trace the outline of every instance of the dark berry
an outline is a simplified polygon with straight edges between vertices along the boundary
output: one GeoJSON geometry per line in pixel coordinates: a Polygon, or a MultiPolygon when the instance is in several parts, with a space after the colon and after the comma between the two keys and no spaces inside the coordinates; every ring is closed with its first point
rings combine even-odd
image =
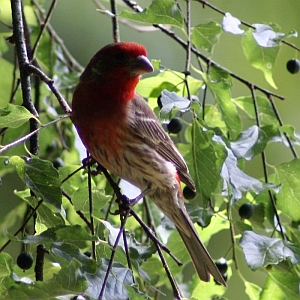
{"type": "Polygon", "coordinates": [[[183,125],[182,120],[180,118],[174,117],[176,118],[172,118],[167,126],[168,131],[171,133],[175,134],[179,133],[182,129],[183,125]]]}
{"type": "Polygon", "coordinates": [[[298,73],[300,68],[300,63],[298,59],[292,59],[288,61],[286,66],[289,72],[293,74],[298,73]]]}
{"type": "Polygon", "coordinates": [[[53,166],[57,169],[60,167],[64,166],[64,163],[61,158],[58,158],[53,161],[53,166]]]}
{"type": "Polygon", "coordinates": [[[19,267],[20,268],[25,271],[26,270],[30,269],[33,263],[33,257],[30,253],[26,252],[22,252],[17,258],[17,264],[19,267]]]}
{"type": "Polygon", "coordinates": [[[88,257],[91,257],[92,254],[91,251],[87,250],[89,251],[85,251],[84,254],[85,255],[88,257]]]}
{"type": "Polygon", "coordinates": [[[196,192],[192,190],[192,189],[187,186],[185,186],[183,190],[183,195],[185,199],[190,200],[194,199],[196,196],[196,192]]]}
{"type": "Polygon", "coordinates": [[[69,300],[84,300],[87,299],[83,296],[81,295],[77,295],[73,297],[69,300]]]}
{"type": "Polygon", "coordinates": [[[271,271],[272,269],[272,265],[268,265],[264,268],[268,271],[271,271]]]}
{"type": "Polygon", "coordinates": [[[242,205],[239,209],[239,214],[242,219],[250,219],[254,212],[254,206],[250,203],[246,203],[242,205]]]}
{"type": "Polygon", "coordinates": [[[222,257],[223,258],[218,259],[215,263],[215,264],[220,272],[221,274],[225,274],[227,272],[228,268],[228,264],[226,259],[222,257]]]}
{"type": "MultiPolygon", "coordinates": [[[[225,282],[227,282],[228,278],[228,274],[227,273],[223,273],[225,274],[222,274],[222,276],[225,282]]],[[[217,285],[221,285],[221,283],[217,282],[215,278],[214,280],[217,285]]]]}
{"type": "Polygon", "coordinates": [[[162,106],[161,97],[163,96],[159,95],[159,97],[157,99],[157,104],[160,109],[162,109],[163,105],[162,106]]]}

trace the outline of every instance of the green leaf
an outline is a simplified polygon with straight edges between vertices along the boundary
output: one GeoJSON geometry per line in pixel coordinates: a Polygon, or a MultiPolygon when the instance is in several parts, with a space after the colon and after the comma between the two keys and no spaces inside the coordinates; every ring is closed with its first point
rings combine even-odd
{"type": "Polygon", "coordinates": [[[200,24],[193,28],[191,32],[191,36],[193,44],[199,49],[203,49],[209,52],[212,52],[214,46],[219,40],[222,30],[221,26],[217,23],[213,21],[210,22],[205,24],[200,24]]]}
{"type": "Polygon", "coordinates": [[[25,107],[17,105],[12,104],[8,104],[5,108],[0,108],[0,127],[4,127],[17,128],[26,123],[29,119],[33,118],[37,120],[38,120],[35,116],[28,111],[25,107]]]}
{"type": "MultiPolygon", "coordinates": [[[[271,125],[275,125],[279,126],[279,122],[274,112],[274,110],[270,102],[265,96],[257,95],[256,100],[258,108],[258,113],[261,126],[271,125]]],[[[231,100],[240,108],[240,109],[248,115],[251,119],[256,121],[253,99],[251,96],[242,96],[231,100]]]]}
{"type": "MultiPolygon", "coordinates": [[[[294,268],[290,269],[290,264],[282,269],[281,266],[274,268],[273,267],[271,271],[269,271],[269,275],[272,280],[281,290],[285,295],[285,299],[300,299],[299,292],[299,275],[298,271],[294,268]]],[[[276,298],[275,294],[274,296],[273,296],[272,294],[272,299],[283,299],[281,298],[276,298]]]]}
{"type": "Polygon", "coordinates": [[[63,294],[70,294],[70,292],[75,293],[81,293],[86,290],[87,286],[87,282],[84,275],[80,269],[81,263],[74,258],[68,265],[64,267],[56,274],[54,274],[52,278],[44,284],[44,289],[51,295],[55,295],[55,296],[63,294]]]}
{"type": "Polygon", "coordinates": [[[194,117],[191,129],[187,130],[187,138],[190,143],[188,144],[179,144],[177,145],[179,149],[184,156],[190,170],[191,175],[195,182],[197,191],[201,195],[204,200],[210,199],[212,193],[214,192],[220,181],[220,172],[225,157],[224,147],[213,140],[213,131],[207,130],[202,127],[198,120],[197,121],[194,117]]]}
{"type": "Polygon", "coordinates": [[[166,283],[168,279],[164,276],[164,269],[160,261],[157,256],[153,256],[144,262],[142,266],[145,271],[146,271],[148,276],[155,282],[156,282],[155,286],[158,287],[162,284],[166,283]]]}
{"type": "Polygon", "coordinates": [[[138,275],[142,280],[148,282],[146,283],[150,283],[150,278],[145,270],[143,270],[137,262],[138,261],[133,259],[131,262],[132,263],[132,267],[138,272],[138,275]]]}
{"type": "Polygon", "coordinates": [[[54,273],[51,279],[44,282],[39,281],[37,282],[29,282],[30,279],[25,280],[19,279],[14,273],[13,279],[9,283],[5,282],[5,291],[0,297],[0,299],[57,299],[58,294],[60,299],[70,299],[70,294],[74,294],[83,293],[86,289],[86,280],[79,268],[80,267],[80,263],[74,259],[66,266],[60,269],[58,273],[54,273]],[[69,298],[63,298],[61,297],[68,294],[69,298]]]}
{"type": "Polygon", "coordinates": [[[170,92],[166,90],[163,90],[161,93],[161,101],[162,105],[161,114],[166,114],[173,110],[172,109],[176,107],[182,112],[184,112],[190,109],[191,101],[188,99],[180,96],[176,93],[174,92],[170,92]]]}
{"type": "Polygon", "coordinates": [[[270,264],[277,264],[285,259],[290,259],[293,264],[300,263],[300,252],[299,247],[289,242],[280,240],[279,238],[271,238],[261,235],[256,234],[252,231],[245,231],[240,241],[240,245],[243,249],[248,266],[253,270],[256,270],[260,267],[264,267],[270,264]]]}
{"type": "Polygon", "coordinates": [[[16,168],[18,174],[21,179],[25,182],[26,186],[30,188],[37,196],[42,197],[46,201],[51,204],[60,209],[62,196],[61,197],[60,182],[57,170],[53,166],[51,162],[49,161],[42,160],[36,157],[28,158],[23,158],[16,156],[12,156],[9,160],[16,168]]]}
{"type": "Polygon", "coordinates": [[[300,141],[300,139],[299,135],[296,131],[295,127],[291,125],[286,124],[284,125],[279,127],[279,132],[282,133],[283,138],[286,145],[289,147],[289,145],[287,141],[286,142],[286,137],[287,137],[291,140],[292,144],[297,145],[299,145],[300,141]],[[283,136],[283,134],[286,134],[286,136],[283,136]]]}
{"type": "Polygon", "coordinates": [[[249,231],[253,230],[252,226],[244,222],[240,221],[235,221],[234,227],[235,227],[236,234],[241,234],[246,231],[248,230],[249,231]]]}
{"type": "Polygon", "coordinates": [[[149,243],[141,243],[136,240],[133,234],[128,234],[127,232],[126,236],[130,255],[131,258],[140,262],[141,262],[150,258],[156,251],[157,250],[154,244],[152,242],[149,246],[149,243]]]}
{"type": "Polygon", "coordinates": [[[277,208],[285,213],[294,221],[300,221],[300,159],[295,159],[291,161],[274,167],[275,172],[274,181],[277,183],[282,185],[280,190],[276,197],[277,208]]]}
{"type": "Polygon", "coordinates": [[[14,166],[19,177],[24,181],[25,167],[25,160],[22,158],[18,156],[12,156],[7,160],[7,164],[12,164],[14,166]]]}
{"type": "Polygon", "coordinates": [[[210,69],[209,77],[202,73],[202,77],[206,78],[206,82],[208,87],[212,93],[217,103],[222,115],[223,120],[226,124],[231,139],[235,139],[242,129],[242,124],[239,115],[235,106],[231,99],[231,76],[226,72],[215,66],[210,69]]]}
{"type": "MultiPolygon", "coordinates": [[[[267,278],[263,288],[259,299],[262,300],[270,300],[270,298],[275,299],[287,299],[286,296],[282,290],[281,289],[279,284],[274,281],[270,275],[270,273],[267,278]]],[[[286,278],[285,274],[284,277],[286,278]]]]}
{"type": "Polygon", "coordinates": [[[190,300],[202,300],[204,299],[209,300],[225,300],[228,299],[221,296],[225,293],[226,289],[224,286],[220,285],[216,285],[216,284],[212,278],[211,278],[210,282],[205,283],[205,284],[197,278],[195,278],[193,282],[192,289],[191,297],[187,298],[190,300]]]}
{"type": "Polygon", "coordinates": [[[57,225],[57,226],[49,228],[43,232],[39,235],[29,235],[25,237],[23,241],[30,244],[34,243],[39,243],[50,242],[50,243],[59,241],[68,242],[89,241],[93,241],[97,239],[95,236],[93,236],[87,232],[87,230],[79,225],[73,225],[69,226],[65,225],[57,225]]]}
{"type": "MultiPolygon", "coordinates": [[[[133,284],[133,278],[132,271],[117,263],[114,263],[108,277],[107,285],[104,292],[103,299],[115,299],[117,300],[128,299],[128,293],[125,286],[129,286],[133,284]]],[[[87,294],[96,299],[98,299],[103,282],[104,278],[106,275],[109,261],[106,259],[101,259],[100,264],[98,268],[95,273],[96,274],[92,274],[86,273],[85,276],[88,283],[88,287],[86,291],[87,294]]]]}
{"type": "Polygon", "coordinates": [[[286,34],[279,32],[275,32],[272,27],[264,24],[254,24],[255,29],[253,32],[253,36],[259,46],[264,47],[275,47],[280,45],[280,41],[285,38],[290,37],[297,37],[297,32],[295,31],[291,31],[290,33],[286,34]]]}
{"type": "MultiPolygon", "coordinates": [[[[53,227],[59,225],[64,224],[64,221],[61,215],[57,213],[57,209],[54,213],[46,202],[43,202],[39,207],[36,213],[37,214],[37,218],[35,227],[36,229],[36,233],[39,234],[40,232],[45,230],[45,226],[48,227],[53,227]]],[[[36,207],[38,203],[38,201],[35,197],[30,195],[30,191],[31,190],[27,189],[24,191],[16,191],[15,194],[19,197],[25,201],[32,207],[36,207]]]]}
{"type": "MultiPolygon", "coordinates": [[[[83,271],[93,273],[96,269],[96,261],[92,259],[86,255],[81,252],[80,251],[78,247],[72,244],[66,243],[53,243],[50,250],[60,264],[67,267],[70,262],[74,259],[78,261],[82,264],[81,269],[83,271]]],[[[72,230],[71,227],[70,230],[72,230]]]]}
{"type": "Polygon", "coordinates": [[[232,150],[226,146],[225,142],[221,138],[220,136],[214,136],[214,140],[218,142],[224,146],[227,151],[227,158],[226,158],[221,171],[221,176],[224,180],[223,185],[223,194],[231,195],[231,201],[233,202],[242,197],[242,192],[246,192],[251,190],[258,194],[266,189],[270,188],[277,192],[278,192],[279,188],[273,184],[267,183],[263,183],[255,178],[251,177],[238,168],[238,162],[232,150]]]}
{"type": "Polygon", "coordinates": [[[239,26],[241,25],[241,21],[235,17],[234,17],[229,13],[225,13],[225,15],[222,22],[222,29],[226,32],[231,33],[235,35],[239,35],[244,34],[244,30],[240,29],[239,26]]]}
{"type": "Polygon", "coordinates": [[[273,88],[277,88],[273,80],[272,75],[272,70],[279,51],[279,47],[274,47],[270,48],[262,47],[258,45],[253,35],[253,29],[249,29],[243,37],[242,40],[242,45],[245,56],[252,66],[262,71],[264,74],[266,80],[273,88]]]}
{"type": "Polygon", "coordinates": [[[147,23],[154,24],[159,24],[172,25],[181,28],[183,27],[183,17],[180,10],[178,8],[176,1],[172,0],[153,0],[151,4],[148,8],[144,9],[142,13],[134,13],[127,11],[122,11],[119,15],[120,18],[125,18],[131,20],[147,23]]]}
{"type": "Polygon", "coordinates": [[[261,228],[265,229],[264,224],[265,212],[265,208],[263,203],[256,203],[258,204],[253,204],[254,210],[254,212],[252,216],[249,221],[250,221],[254,228],[261,228]]]}
{"type": "Polygon", "coordinates": [[[8,254],[4,252],[1,252],[0,255],[0,278],[11,275],[13,271],[12,263],[13,261],[12,257],[8,254]]]}
{"type": "Polygon", "coordinates": [[[257,285],[253,283],[246,281],[245,284],[245,291],[247,295],[248,295],[250,300],[256,300],[261,298],[259,296],[262,289],[257,285]]]}
{"type": "Polygon", "coordinates": [[[205,106],[205,122],[208,127],[214,128],[218,128],[220,129],[220,133],[222,132],[226,132],[227,128],[225,123],[222,118],[222,115],[219,109],[218,108],[217,104],[213,105],[207,104],[205,106]]]}
{"type": "MultiPolygon", "coordinates": [[[[166,89],[170,91],[178,93],[178,94],[186,97],[187,93],[184,76],[182,73],[174,71],[167,70],[160,73],[156,76],[143,79],[140,81],[137,87],[137,92],[147,98],[158,98],[163,90],[166,89]]],[[[204,82],[191,76],[188,76],[188,82],[191,94],[196,95],[204,82]]]]}
{"type": "MultiPolygon", "coordinates": [[[[89,189],[86,185],[85,187],[81,187],[78,189],[76,191],[72,196],[72,201],[74,205],[75,211],[79,210],[84,213],[89,213],[90,211],[89,193],[89,189]]],[[[91,192],[92,192],[93,206],[93,210],[98,211],[100,211],[109,201],[111,197],[104,194],[104,190],[93,186],[91,192]]]]}
{"type": "Polygon", "coordinates": [[[230,147],[233,153],[236,158],[245,158],[246,160],[250,160],[256,155],[261,153],[265,148],[267,144],[268,140],[268,139],[265,133],[258,126],[254,125],[241,133],[236,141],[230,143],[230,147]]]}
{"type": "Polygon", "coordinates": [[[79,241],[89,241],[96,240],[97,238],[89,233],[88,233],[86,229],[81,227],[80,225],[74,225],[72,226],[67,226],[60,228],[55,231],[56,237],[59,241],[72,241],[70,242],[79,241]]]}
{"type": "Polygon", "coordinates": [[[197,223],[199,225],[204,228],[210,225],[211,219],[214,215],[213,211],[209,208],[203,208],[196,205],[193,205],[189,203],[185,203],[188,213],[190,216],[193,222],[193,223],[197,223]]]}

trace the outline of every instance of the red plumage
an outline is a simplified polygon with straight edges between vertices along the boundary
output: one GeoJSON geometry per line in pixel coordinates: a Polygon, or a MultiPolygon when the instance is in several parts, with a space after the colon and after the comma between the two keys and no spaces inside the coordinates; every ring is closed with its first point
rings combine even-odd
{"type": "Polygon", "coordinates": [[[94,56],[81,76],[74,93],[72,104],[72,119],[79,134],[85,146],[94,159],[114,174],[130,182],[142,190],[149,188],[148,195],[161,210],[167,216],[172,220],[185,244],[194,264],[196,270],[201,280],[208,281],[211,273],[219,283],[226,285],[224,280],[201,241],[191,220],[185,208],[180,185],[180,180],[195,191],[195,185],[189,174],[188,169],[181,155],[169,137],[165,132],[154,114],[143,98],[135,92],[135,88],[142,74],[152,72],[153,68],[147,57],[146,49],[141,45],[133,43],[123,42],[109,45],[103,48],[94,56]]]}

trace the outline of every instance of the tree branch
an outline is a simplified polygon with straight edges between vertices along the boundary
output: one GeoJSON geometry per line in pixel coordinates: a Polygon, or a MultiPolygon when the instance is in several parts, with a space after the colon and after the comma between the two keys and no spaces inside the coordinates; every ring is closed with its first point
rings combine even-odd
{"type": "MultiPolygon", "coordinates": [[[[13,28],[13,37],[16,47],[19,66],[20,72],[20,78],[23,102],[23,106],[29,110],[36,118],[40,118],[39,117],[38,113],[33,103],[31,96],[31,87],[30,76],[27,71],[26,67],[29,63],[24,31],[24,25],[22,4],[21,0],[11,1],[12,16],[13,28]]],[[[37,136],[32,135],[30,139],[30,152],[34,154],[38,154],[38,145],[37,136]]],[[[30,132],[35,131],[38,127],[38,122],[34,119],[30,119],[30,132]]]]}

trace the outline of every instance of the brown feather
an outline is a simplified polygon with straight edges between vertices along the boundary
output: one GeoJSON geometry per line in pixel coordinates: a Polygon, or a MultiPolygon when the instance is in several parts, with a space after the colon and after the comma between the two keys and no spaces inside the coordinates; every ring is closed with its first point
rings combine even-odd
{"type": "Polygon", "coordinates": [[[193,180],[189,174],[187,166],[181,155],[168,135],[163,129],[154,113],[153,112],[146,102],[140,95],[136,94],[135,98],[131,101],[130,106],[130,110],[135,114],[134,121],[130,125],[134,132],[134,134],[138,135],[144,142],[152,147],[163,157],[168,161],[172,162],[176,167],[177,171],[179,172],[180,180],[193,190],[195,190],[195,185],[193,180]]]}

